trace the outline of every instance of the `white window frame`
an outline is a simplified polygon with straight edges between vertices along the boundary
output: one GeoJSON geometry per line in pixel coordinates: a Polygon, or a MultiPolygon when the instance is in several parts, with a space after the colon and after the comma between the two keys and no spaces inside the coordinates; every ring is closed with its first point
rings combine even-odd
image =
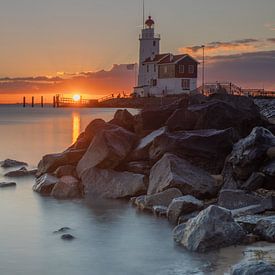
{"type": "Polygon", "coordinates": [[[181,64],[179,66],[179,73],[183,73],[181,74],[185,73],[185,65],[181,64]]]}
{"type": "Polygon", "coordinates": [[[195,71],[195,66],[193,65],[188,65],[188,72],[189,74],[193,74],[195,71]]]}
{"type": "Polygon", "coordinates": [[[182,89],[185,90],[190,90],[191,84],[191,83],[190,79],[182,79],[182,89]]]}

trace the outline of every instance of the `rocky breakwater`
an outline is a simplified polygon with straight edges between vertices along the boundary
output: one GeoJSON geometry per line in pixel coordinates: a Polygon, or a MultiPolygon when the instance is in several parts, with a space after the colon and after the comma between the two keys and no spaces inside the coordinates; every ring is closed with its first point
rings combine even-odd
{"type": "Polygon", "coordinates": [[[270,124],[261,114],[259,109],[250,98],[224,95],[208,97],[198,95],[183,97],[174,103],[160,108],[143,110],[134,117],[126,110],[119,110],[110,122],[97,119],[92,121],[74,144],[61,153],[44,156],[38,165],[37,182],[33,187],[35,191],[61,199],[69,199],[83,197],[92,200],[93,198],[128,199],[138,208],[162,216],[166,216],[171,224],[177,226],[174,230],[174,238],[176,242],[190,250],[201,252],[226,246],[234,245],[247,241],[252,234],[262,240],[273,241],[275,218],[272,214],[275,209],[275,138],[268,128],[270,124]],[[248,216],[258,214],[256,223],[251,225],[248,216]]]}

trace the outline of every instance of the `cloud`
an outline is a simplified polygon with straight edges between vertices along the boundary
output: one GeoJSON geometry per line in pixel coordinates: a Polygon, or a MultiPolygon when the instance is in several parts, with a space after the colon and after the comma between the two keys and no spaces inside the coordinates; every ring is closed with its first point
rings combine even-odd
{"type": "MultiPolygon", "coordinates": [[[[230,42],[216,41],[208,43],[205,45],[207,52],[208,55],[214,55],[222,53],[231,52],[255,51],[258,48],[262,41],[257,39],[247,38],[248,39],[244,39],[229,41],[230,42]]],[[[178,50],[182,53],[188,53],[194,55],[196,55],[201,52],[202,47],[201,45],[197,45],[195,46],[183,47],[178,50]]]]}
{"type": "Polygon", "coordinates": [[[272,31],[275,31],[275,23],[274,22],[272,23],[266,23],[264,26],[268,29],[272,31]]]}
{"type": "Polygon", "coordinates": [[[275,43],[275,38],[268,38],[267,41],[273,43],[275,43]]]}

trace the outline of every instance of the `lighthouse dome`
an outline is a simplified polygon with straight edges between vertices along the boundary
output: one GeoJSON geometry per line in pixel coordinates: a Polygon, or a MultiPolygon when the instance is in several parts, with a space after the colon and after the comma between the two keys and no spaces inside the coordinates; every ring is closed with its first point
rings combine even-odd
{"type": "Polygon", "coordinates": [[[153,27],[155,23],[151,16],[150,15],[146,21],[145,20],[145,25],[150,28],[152,28],[153,27]]]}

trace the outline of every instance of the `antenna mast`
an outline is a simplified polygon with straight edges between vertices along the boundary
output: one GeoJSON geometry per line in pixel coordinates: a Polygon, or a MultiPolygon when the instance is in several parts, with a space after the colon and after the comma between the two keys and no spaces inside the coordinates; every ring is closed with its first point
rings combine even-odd
{"type": "Polygon", "coordinates": [[[143,0],[143,29],[145,29],[145,0],[143,0]]]}

